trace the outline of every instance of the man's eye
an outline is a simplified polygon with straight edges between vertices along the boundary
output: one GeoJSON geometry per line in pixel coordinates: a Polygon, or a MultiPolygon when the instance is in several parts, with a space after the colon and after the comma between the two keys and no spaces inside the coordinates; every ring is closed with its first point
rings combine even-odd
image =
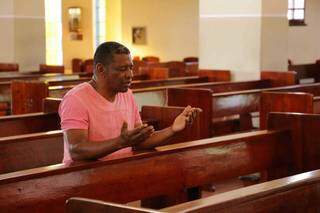
{"type": "Polygon", "coordinates": [[[120,72],[124,72],[128,70],[132,70],[133,68],[133,66],[126,66],[124,67],[120,67],[115,69],[120,72]]]}
{"type": "Polygon", "coordinates": [[[125,67],[121,67],[116,69],[119,71],[125,71],[129,68],[125,67]]]}

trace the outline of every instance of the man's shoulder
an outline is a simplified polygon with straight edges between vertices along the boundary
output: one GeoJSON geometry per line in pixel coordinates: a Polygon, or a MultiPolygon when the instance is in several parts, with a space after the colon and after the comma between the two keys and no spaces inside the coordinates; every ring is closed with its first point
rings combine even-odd
{"type": "Polygon", "coordinates": [[[89,89],[90,85],[86,82],[79,84],[74,87],[66,93],[65,97],[67,97],[71,95],[74,96],[79,96],[87,94],[90,88],[89,89]]]}

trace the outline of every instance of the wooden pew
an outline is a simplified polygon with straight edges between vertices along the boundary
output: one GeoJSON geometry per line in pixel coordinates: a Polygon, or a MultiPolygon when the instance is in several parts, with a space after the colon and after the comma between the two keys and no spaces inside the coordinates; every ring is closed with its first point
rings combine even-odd
{"type": "Polygon", "coordinates": [[[102,213],[108,212],[109,213],[119,213],[117,212],[124,213],[164,213],[164,211],[148,209],[145,208],[133,207],[126,205],[107,202],[105,202],[98,200],[82,198],[78,198],[74,197],[67,200],[66,205],[66,213],[83,213],[87,212],[102,213]]]}
{"type": "Polygon", "coordinates": [[[19,71],[19,64],[15,63],[0,63],[0,72],[6,71],[7,72],[15,72],[19,71]]]}
{"type": "Polygon", "coordinates": [[[319,212],[320,210],[319,204],[320,198],[320,193],[319,189],[320,183],[320,170],[317,170],[308,172],[268,182],[232,191],[202,199],[171,207],[162,210],[162,212],[243,212],[251,213],[256,212],[319,212]]]}
{"type": "Polygon", "coordinates": [[[200,212],[227,212],[231,213],[244,212],[248,213],[263,212],[319,212],[320,193],[319,189],[320,185],[320,170],[316,170],[262,183],[252,186],[250,186],[201,199],[180,204],[159,210],[154,210],[150,209],[130,207],[130,206],[96,200],[81,198],[69,198],[66,204],[66,213],[87,212],[93,212],[97,213],[108,212],[139,212],[162,213],[166,213],[173,212],[177,213],[200,212]]]}
{"type": "Polygon", "coordinates": [[[41,64],[40,63],[39,68],[40,73],[64,73],[65,69],[63,65],[62,66],[58,65],[53,65],[41,64]]]}
{"type": "MultiPolygon", "coordinates": [[[[42,100],[46,97],[50,97],[61,98],[75,85],[63,86],[48,86],[48,84],[44,82],[36,81],[28,81],[30,82],[22,81],[15,81],[11,83],[12,95],[12,99],[11,103],[12,107],[12,114],[22,114],[26,113],[39,112],[43,111],[42,104],[42,100]]],[[[192,76],[194,77],[173,78],[175,79],[157,80],[135,81],[131,87],[136,88],[153,87],[151,86],[159,87],[169,85],[173,85],[177,84],[179,85],[192,83],[199,82],[207,82],[208,79],[206,77],[202,77],[192,76]]]]}
{"type": "Polygon", "coordinates": [[[209,83],[200,85],[191,85],[186,88],[176,88],[168,89],[168,105],[173,106],[181,106],[190,105],[199,107],[205,110],[202,115],[204,120],[207,119],[207,123],[211,124],[212,133],[211,136],[223,135],[237,131],[253,130],[251,115],[252,112],[258,112],[259,102],[259,94],[262,90],[275,89],[283,89],[287,87],[280,87],[282,86],[294,84],[294,73],[265,71],[260,73],[262,80],[237,82],[215,83],[217,84],[209,83]]]}
{"type": "MultiPolygon", "coordinates": [[[[41,103],[43,98],[48,97],[62,98],[66,92],[70,90],[75,85],[63,86],[49,86],[43,82],[24,82],[16,81],[11,84],[12,90],[12,114],[19,114],[37,112],[43,111],[41,103]],[[30,89],[24,89],[30,87],[30,89]]],[[[131,88],[132,88],[135,93],[145,93],[155,91],[161,91],[159,95],[163,97],[166,96],[166,89],[171,86],[175,88],[175,85],[182,86],[193,83],[206,82],[210,80],[214,80],[219,81],[226,80],[224,81],[230,80],[230,72],[226,71],[213,71],[207,76],[190,76],[178,78],[162,79],[139,81],[133,81],[131,88]],[[144,88],[145,87],[154,87],[145,90],[140,88],[144,88]]],[[[152,101],[149,97],[150,102],[145,103],[143,102],[139,105],[153,105],[152,101]]],[[[144,100],[148,100],[148,98],[144,98],[144,100]]],[[[163,102],[166,100],[159,100],[163,102]]]]}
{"type": "MultiPolygon", "coordinates": [[[[56,130],[60,129],[60,118],[57,112],[61,101],[61,99],[53,98],[45,98],[43,104],[44,112],[36,113],[32,113],[19,115],[15,115],[0,117],[0,137],[11,136],[25,134],[35,133],[56,130]]],[[[143,106],[141,110],[141,117],[144,122],[154,126],[156,130],[161,129],[171,125],[175,117],[182,111],[183,107],[170,107],[148,106],[143,106]]],[[[201,121],[199,120],[195,127],[188,131],[186,135],[182,134],[178,135],[179,140],[174,138],[175,142],[190,140],[190,138],[195,138],[197,139],[206,138],[208,134],[209,126],[201,130],[199,126],[201,121]]]]}
{"type": "Polygon", "coordinates": [[[183,62],[187,63],[190,62],[198,62],[199,60],[199,58],[197,57],[185,57],[184,59],[183,57],[183,62]]]}
{"type": "Polygon", "coordinates": [[[41,132],[43,132],[60,129],[60,120],[59,116],[57,112],[53,112],[49,113],[40,112],[38,113],[34,113],[19,115],[4,116],[0,117],[0,137],[4,137],[9,136],[27,134],[41,132]]]}
{"type": "Polygon", "coordinates": [[[156,63],[160,62],[160,58],[155,56],[146,56],[142,58],[142,61],[149,62],[156,62],[156,63]]]}
{"type": "Polygon", "coordinates": [[[303,82],[303,79],[313,79],[311,83],[316,82],[320,82],[320,73],[319,75],[320,69],[320,63],[315,63],[313,64],[302,64],[298,65],[298,64],[293,65],[289,65],[288,68],[289,71],[294,71],[297,73],[296,78],[296,82],[299,83],[303,82]]]}
{"type": "Polygon", "coordinates": [[[0,75],[0,115],[7,115],[11,114],[11,80],[18,80],[16,79],[25,80],[39,80],[48,81],[52,83],[54,83],[58,81],[59,80],[65,82],[70,82],[79,81],[79,75],[75,74],[70,75],[54,74],[49,74],[31,73],[9,72],[10,73],[6,72],[5,73],[1,72],[0,75]]]}
{"type": "Polygon", "coordinates": [[[72,71],[75,72],[92,73],[93,73],[93,59],[82,60],[82,59],[77,58],[73,58],[71,62],[72,66],[72,71]]]}
{"type": "MultiPolygon", "coordinates": [[[[38,71],[34,71],[32,72],[0,72],[0,82],[8,82],[14,80],[55,80],[72,79],[76,79],[84,75],[80,73],[67,74],[59,73],[41,73],[38,71]]],[[[84,77],[86,76],[85,74],[84,77]]]]}
{"type": "Polygon", "coordinates": [[[267,116],[269,112],[288,112],[307,113],[311,113],[320,114],[320,87],[318,87],[318,91],[312,92],[314,91],[309,91],[309,93],[305,92],[263,92],[261,95],[260,113],[260,117],[261,129],[265,129],[267,121],[267,116]]]}
{"type": "Polygon", "coordinates": [[[319,146],[318,127],[320,123],[320,115],[287,114],[274,113],[270,116],[269,125],[270,129],[261,131],[214,138],[167,146],[158,148],[156,152],[143,153],[131,156],[99,162],[88,162],[75,165],[58,165],[0,175],[0,207],[8,212],[31,211],[46,211],[50,205],[50,211],[59,212],[64,211],[64,201],[75,196],[121,203],[153,197],[166,195],[171,197],[171,204],[187,201],[186,189],[224,179],[266,170],[268,171],[268,180],[270,180],[319,168],[319,146]]]}
{"type": "Polygon", "coordinates": [[[0,147],[1,151],[0,156],[0,174],[8,173],[17,171],[45,166],[61,163],[63,158],[63,135],[61,130],[54,130],[56,131],[43,132],[28,134],[4,137],[0,137],[0,147]]]}
{"type": "MultiPolygon", "coordinates": [[[[132,87],[136,97],[137,102],[140,106],[153,104],[156,102],[157,105],[166,105],[166,88],[185,87],[214,87],[218,90],[219,87],[221,92],[226,87],[225,83],[202,83],[187,85],[189,84],[179,84],[179,82],[183,81],[187,82],[185,78],[174,78],[176,79],[163,81],[161,80],[148,81],[144,82],[144,81],[133,83],[132,87]],[[143,89],[139,89],[139,84],[148,86],[152,86],[152,82],[154,85],[165,84],[169,84],[177,83],[177,85],[167,86],[156,86],[152,88],[143,89]],[[136,90],[134,85],[138,85],[136,90]],[[149,100],[149,102],[145,102],[149,100]]],[[[35,90],[25,90],[21,92],[21,87],[26,88],[25,84],[18,83],[13,85],[12,89],[13,93],[13,100],[12,104],[13,108],[12,110],[13,114],[36,112],[41,111],[41,102],[43,98],[48,97],[55,97],[59,98],[63,97],[66,92],[72,88],[72,86],[67,86],[63,87],[59,86],[53,87],[55,86],[49,87],[48,91],[45,91],[43,83],[39,83],[38,89],[35,82],[31,84],[35,87],[35,90]],[[27,106],[23,106],[23,104],[30,102],[35,103],[27,106]],[[41,94],[35,95],[36,93],[42,92],[41,94]],[[19,103],[24,102],[21,104],[19,103]]],[[[237,85],[237,88],[240,89],[249,88],[248,85],[251,87],[257,87],[257,85],[261,85],[263,87],[272,86],[272,80],[260,80],[262,81],[239,82],[231,84],[228,84],[227,88],[232,89],[232,85],[237,85]]],[[[217,80],[230,79],[227,74],[227,71],[206,71],[208,76],[209,80],[217,80]]],[[[188,78],[197,78],[197,77],[185,77],[188,78]]],[[[203,77],[198,77],[200,80],[203,77]]]]}
{"type": "MultiPolygon", "coordinates": [[[[63,153],[63,138],[62,131],[60,130],[60,120],[58,114],[53,112],[48,113],[38,113],[15,116],[8,116],[0,119],[0,151],[0,174],[26,169],[28,169],[60,163],[62,161],[63,153]],[[6,133],[5,129],[6,125],[8,129],[6,133]]],[[[155,129],[158,130],[171,125],[175,117],[182,112],[183,108],[179,107],[163,107],[143,106],[141,114],[143,121],[154,125],[155,129]]],[[[204,138],[207,133],[200,129],[200,124],[201,120],[197,119],[193,125],[175,136],[168,141],[168,143],[177,143],[189,140],[195,140],[204,138]]],[[[52,100],[46,103],[48,105],[52,105],[57,104],[52,100]]],[[[53,110],[54,106],[50,106],[50,110],[53,110]]]]}

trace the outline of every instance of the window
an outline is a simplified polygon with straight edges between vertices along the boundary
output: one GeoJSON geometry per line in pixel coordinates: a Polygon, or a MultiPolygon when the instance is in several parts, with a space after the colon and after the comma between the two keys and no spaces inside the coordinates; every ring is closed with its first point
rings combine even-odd
{"type": "Polygon", "coordinates": [[[55,65],[62,65],[63,63],[62,46],[62,29],[61,6],[61,0],[45,0],[45,24],[46,46],[46,64],[55,65]]]}
{"type": "Polygon", "coordinates": [[[304,22],[305,14],[305,0],[288,0],[288,12],[287,16],[289,21],[289,25],[292,26],[301,26],[305,25],[305,20],[304,22]]]}
{"type": "Polygon", "coordinates": [[[95,41],[94,43],[95,47],[99,47],[97,46],[102,43],[106,40],[106,0],[94,0],[96,1],[92,1],[95,3],[94,8],[95,9],[94,11],[95,17],[94,15],[95,34],[94,39],[95,37],[95,41]]]}

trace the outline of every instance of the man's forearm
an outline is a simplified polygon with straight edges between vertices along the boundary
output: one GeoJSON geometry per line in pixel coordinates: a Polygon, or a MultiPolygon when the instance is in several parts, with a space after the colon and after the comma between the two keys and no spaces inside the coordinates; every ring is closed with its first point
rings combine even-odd
{"type": "Polygon", "coordinates": [[[150,149],[160,145],[165,145],[168,140],[168,139],[172,137],[175,133],[170,126],[166,128],[155,132],[147,139],[143,142],[136,146],[135,147],[135,148],[140,149],[150,149]]]}
{"type": "Polygon", "coordinates": [[[120,149],[124,148],[124,147],[120,141],[120,136],[119,138],[111,139],[106,141],[96,142],[89,142],[87,141],[79,143],[74,145],[70,145],[70,153],[73,160],[95,160],[105,156],[114,152],[120,149]]]}

